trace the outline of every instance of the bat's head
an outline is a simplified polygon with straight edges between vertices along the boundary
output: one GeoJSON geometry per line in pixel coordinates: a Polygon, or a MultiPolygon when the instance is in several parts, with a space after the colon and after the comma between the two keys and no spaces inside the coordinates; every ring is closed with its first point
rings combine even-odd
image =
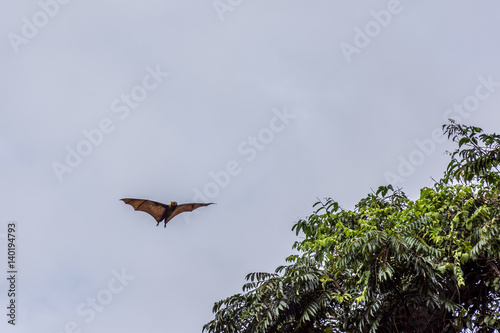
{"type": "Polygon", "coordinates": [[[178,205],[176,201],[172,201],[170,205],[172,208],[178,207],[176,206],[178,205]]]}

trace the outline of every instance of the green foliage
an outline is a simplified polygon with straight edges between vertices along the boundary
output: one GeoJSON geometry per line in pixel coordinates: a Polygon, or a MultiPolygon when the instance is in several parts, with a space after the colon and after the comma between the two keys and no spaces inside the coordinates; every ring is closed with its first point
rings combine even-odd
{"type": "Polygon", "coordinates": [[[494,134],[484,134],[480,128],[472,126],[464,126],[456,123],[450,118],[450,124],[444,125],[443,128],[445,132],[453,141],[458,143],[459,148],[450,154],[452,159],[448,166],[447,172],[444,178],[445,182],[453,179],[463,182],[468,182],[475,181],[484,184],[499,184],[500,179],[500,175],[498,167],[500,163],[500,135],[494,134]]]}
{"type": "Polygon", "coordinates": [[[499,188],[500,136],[482,134],[480,128],[458,125],[453,122],[445,126],[445,133],[458,144],[458,149],[450,154],[451,161],[443,178],[434,187],[421,189],[419,197],[412,202],[400,189],[394,189],[391,185],[378,187],[377,191],[360,200],[353,210],[342,210],[338,203],[330,199],[315,204],[316,211],[306,219],[298,221],[291,230],[305,237],[293,245],[301,254],[288,257],[289,265],[278,267],[274,273],[250,273],[246,278],[248,282],[243,288],[243,292],[214,304],[215,319],[203,327],[208,332],[399,332],[458,332],[465,329],[493,333],[500,324],[500,246],[499,231],[500,207],[499,188]]]}

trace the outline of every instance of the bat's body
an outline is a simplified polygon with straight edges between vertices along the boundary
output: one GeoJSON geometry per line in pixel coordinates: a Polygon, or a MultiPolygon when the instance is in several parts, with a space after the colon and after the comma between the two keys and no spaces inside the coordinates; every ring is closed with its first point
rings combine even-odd
{"type": "Polygon", "coordinates": [[[166,225],[172,218],[181,213],[185,212],[192,211],[200,207],[207,206],[214,203],[191,203],[178,205],[177,202],[173,201],[169,205],[149,200],[141,199],[125,198],[121,200],[130,205],[136,210],[143,211],[151,215],[157,222],[157,227],[161,221],[164,221],[164,228],[166,225]]]}

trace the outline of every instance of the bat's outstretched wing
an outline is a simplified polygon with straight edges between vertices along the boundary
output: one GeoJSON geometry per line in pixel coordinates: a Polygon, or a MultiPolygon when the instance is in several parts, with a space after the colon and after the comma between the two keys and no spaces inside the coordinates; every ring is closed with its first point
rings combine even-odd
{"type": "Polygon", "coordinates": [[[127,204],[131,205],[136,210],[145,212],[151,215],[157,222],[161,221],[164,214],[166,209],[167,210],[169,206],[164,204],[148,200],[142,199],[137,199],[125,198],[120,200],[124,201],[127,204]]]}
{"type": "Polygon", "coordinates": [[[187,203],[189,204],[185,204],[177,205],[177,206],[173,212],[167,217],[166,216],[165,223],[166,223],[172,219],[172,218],[181,213],[185,212],[189,212],[201,207],[207,206],[215,203],[187,203]]]}

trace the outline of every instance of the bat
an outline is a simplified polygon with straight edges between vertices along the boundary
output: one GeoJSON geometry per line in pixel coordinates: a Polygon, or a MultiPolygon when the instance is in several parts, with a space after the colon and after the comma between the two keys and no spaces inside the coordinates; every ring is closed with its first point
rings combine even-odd
{"type": "Polygon", "coordinates": [[[142,211],[147,213],[151,215],[157,222],[157,227],[161,221],[164,220],[164,228],[166,225],[172,218],[181,213],[185,212],[189,212],[194,210],[198,208],[210,205],[215,203],[192,203],[182,204],[178,205],[177,202],[173,201],[169,205],[149,200],[141,199],[123,198],[125,199],[119,199],[130,205],[137,211],[142,211]]]}

